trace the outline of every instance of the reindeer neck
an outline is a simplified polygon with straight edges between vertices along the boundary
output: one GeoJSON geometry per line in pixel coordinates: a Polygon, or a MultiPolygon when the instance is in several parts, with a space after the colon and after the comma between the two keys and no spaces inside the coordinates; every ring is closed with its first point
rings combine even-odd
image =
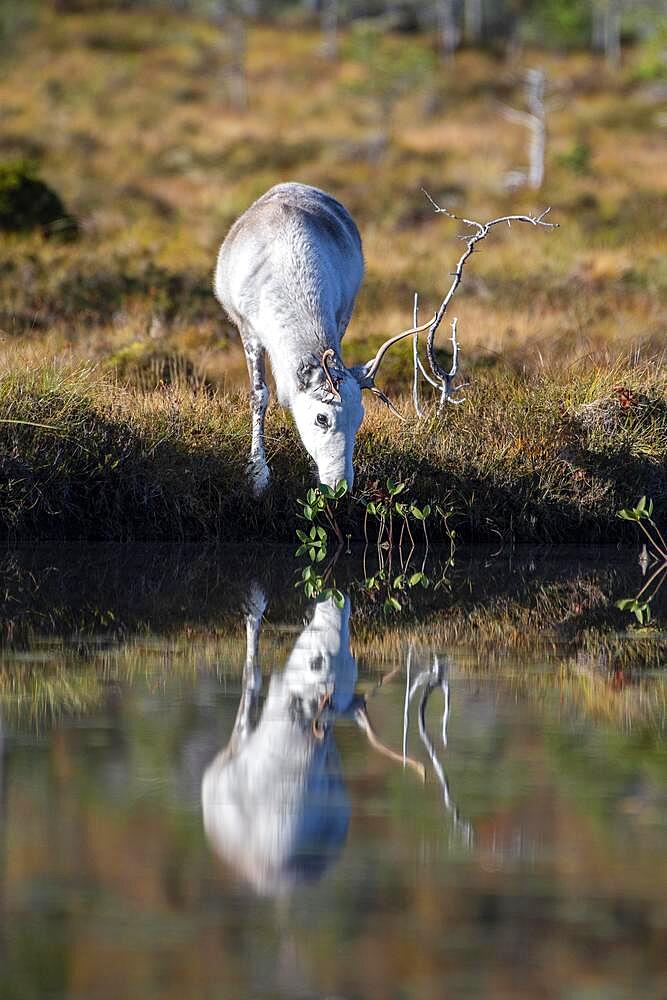
{"type": "Polygon", "coordinates": [[[283,405],[288,405],[299,389],[297,374],[303,364],[321,357],[327,348],[333,348],[338,356],[340,348],[339,338],[336,330],[316,317],[306,314],[291,314],[287,317],[276,316],[272,323],[272,329],[264,334],[263,339],[268,351],[279,400],[283,405]]]}

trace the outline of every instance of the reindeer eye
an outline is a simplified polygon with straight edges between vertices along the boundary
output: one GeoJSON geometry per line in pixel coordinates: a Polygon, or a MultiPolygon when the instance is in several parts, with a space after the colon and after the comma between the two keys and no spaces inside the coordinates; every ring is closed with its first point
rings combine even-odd
{"type": "Polygon", "coordinates": [[[324,428],[329,428],[329,422],[328,418],[325,414],[321,413],[317,414],[316,421],[318,425],[324,428]]]}

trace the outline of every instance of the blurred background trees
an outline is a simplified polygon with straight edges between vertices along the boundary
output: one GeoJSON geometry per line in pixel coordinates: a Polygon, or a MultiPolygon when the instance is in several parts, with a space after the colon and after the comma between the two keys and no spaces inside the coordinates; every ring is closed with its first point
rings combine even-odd
{"type": "Polygon", "coordinates": [[[610,65],[618,65],[622,44],[643,38],[667,21],[667,3],[663,0],[428,0],[424,3],[413,0],[0,0],[0,31],[5,39],[31,22],[39,8],[49,7],[61,13],[101,10],[168,10],[217,20],[228,25],[230,18],[259,18],[265,21],[289,20],[294,24],[301,14],[305,22],[318,20],[322,29],[326,55],[336,56],[338,27],[357,20],[382,17],[394,27],[406,31],[435,27],[443,55],[449,59],[461,45],[508,46],[535,44],[547,47],[587,47],[605,52],[610,65]]]}

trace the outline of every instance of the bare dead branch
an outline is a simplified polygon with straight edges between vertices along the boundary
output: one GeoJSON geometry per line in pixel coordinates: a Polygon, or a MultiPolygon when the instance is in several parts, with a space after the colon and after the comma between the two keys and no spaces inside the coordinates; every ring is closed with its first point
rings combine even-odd
{"type": "MultiPolygon", "coordinates": [[[[419,358],[417,347],[413,344],[413,357],[417,366],[426,380],[440,392],[439,410],[446,402],[459,403],[464,400],[453,398],[453,393],[464,386],[459,386],[453,389],[453,381],[457,373],[460,349],[457,338],[457,319],[452,321],[452,364],[449,372],[445,371],[435,357],[435,336],[450,303],[462,280],[464,266],[479,242],[486,238],[492,228],[504,223],[520,222],[549,229],[558,228],[558,224],[545,221],[550,209],[546,209],[538,215],[509,215],[496,218],[484,223],[458,216],[435,201],[425,188],[421,189],[437,214],[442,214],[474,230],[472,234],[459,237],[467,244],[458,261],[455,270],[451,273],[452,281],[449,288],[436,311],[429,327],[426,345],[426,353],[432,377],[427,374],[419,358]]],[[[412,331],[417,336],[417,329],[412,331]]]]}
{"type": "Polygon", "coordinates": [[[462,403],[464,399],[455,399],[454,394],[465,386],[454,386],[454,380],[458,372],[460,350],[457,338],[457,319],[452,322],[452,365],[448,372],[438,363],[435,353],[435,337],[453,297],[461,282],[464,267],[479,242],[486,238],[492,228],[504,223],[520,222],[548,229],[558,228],[558,224],[546,221],[550,208],[537,215],[509,215],[495,218],[483,223],[459,216],[437,203],[422,186],[422,191],[432,206],[436,214],[441,214],[473,230],[472,234],[463,234],[458,237],[465,243],[465,249],[459,258],[454,271],[450,272],[452,280],[437,309],[429,320],[419,324],[419,298],[416,292],[413,303],[413,326],[391,337],[383,343],[370,361],[353,369],[353,373],[362,389],[369,389],[381,398],[397,415],[401,416],[385,395],[375,384],[375,379],[384,356],[392,346],[407,337],[413,337],[413,403],[418,416],[423,415],[419,400],[418,382],[419,374],[440,393],[439,410],[447,403],[462,403]],[[419,335],[427,332],[426,352],[430,373],[425,368],[419,356],[419,335]]]}
{"type": "Polygon", "coordinates": [[[368,713],[365,703],[355,711],[355,719],[357,723],[365,732],[371,746],[381,754],[397,763],[406,764],[418,774],[422,780],[425,780],[425,770],[424,765],[412,758],[399,753],[393,750],[383,742],[376,733],[372,725],[368,713]]]}

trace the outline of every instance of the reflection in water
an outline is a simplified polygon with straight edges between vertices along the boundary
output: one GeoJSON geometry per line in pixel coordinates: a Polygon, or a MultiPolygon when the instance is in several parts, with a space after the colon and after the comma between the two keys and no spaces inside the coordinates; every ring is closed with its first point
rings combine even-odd
{"type": "Polygon", "coordinates": [[[261,681],[256,655],[260,625],[266,602],[261,590],[253,588],[247,616],[248,648],[241,700],[229,743],[208,768],[201,783],[205,831],[216,851],[262,893],[277,894],[321,875],[339,852],[347,836],[350,808],[332,730],[332,720],[353,707],[357,668],[349,645],[349,597],[339,610],[330,599],[317,604],[311,623],[302,631],[282,672],[272,673],[262,713],[253,729],[251,720],[256,711],[261,681]]]}
{"type": "MultiPolygon", "coordinates": [[[[27,622],[46,621],[54,637],[31,640],[27,630],[0,654],[0,694],[5,764],[0,779],[0,994],[2,1000],[233,997],[267,1000],[324,997],[514,998],[667,997],[665,878],[667,859],[667,805],[664,676],[644,673],[664,658],[664,640],[639,633],[592,642],[581,607],[607,607],[603,576],[580,574],[570,586],[564,571],[527,573],[501,632],[490,631],[479,606],[498,614],[518,577],[496,571],[466,604],[454,607],[441,589],[402,617],[385,619],[360,601],[356,628],[346,605],[313,607],[304,631],[302,597],[293,587],[293,565],[274,556],[269,569],[253,566],[269,596],[273,631],[261,639],[265,670],[262,691],[257,652],[265,597],[239,568],[240,556],[211,589],[193,584],[192,563],[178,586],[154,583],[165,575],[131,563],[140,590],[87,591],[91,607],[125,614],[113,647],[79,611],[67,572],[42,576],[27,622]],[[429,773],[426,785],[372,755],[379,750],[401,764],[401,728],[405,727],[405,752],[418,752],[429,773]],[[469,645],[456,630],[465,616],[478,639],[469,645]],[[526,644],[507,646],[508,628],[525,633],[526,644]],[[202,773],[209,767],[204,793],[205,838],[201,815],[202,773]],[[392,747],[384,747],[370,725],[369,715],[392,747]],[[242,698],[233,698],[246,657],[242,698]],[[553,631],[558,606],[567,631],[553,631]],[[243,606],[248,636],[238,641],[243,606]],[[541,632],[529,632],[536,605],[541,632]],[[220,731],[232,739],[220,756],[220,731]],[[401,651],[418,642],[407,663],[401,651]],[[227,861],[221,878],[215,852],[227,861]],[[139,617],[151,627],[131,630],[139,617]],[[350,651],[350,628],[360,676],[350,651]]],[[[615,594],[629,593],[622,579],[615,594]]]]}
{"type": "MultiPolygon", "coordinates": [[[[246,615],[247,646],[241,697],[229,742],[208,767],[202,780],[202,805],[205,831],[214,849],[261,894],[277,895],[321,876],[338,855],[347,837],[350,807],[333,733],[333,721],[346,715],[354,719],[367,736],[372,748],[424,776],[423,766],[408,756],[404,742],[402,756],[381,741],[371,724],[365,698],[355,694],[357,663],[350,650],[350,599],[347,595],[339,608],[331,597],[315,604],[313,616],[297,640],[282,672],[272,673],[264,706],[260,714],[261,671],[258,665],[259,632],[268,601],[262,589],[254,583],[247,602],[246,615]]],[[[420,706],[420,732],[444,794],[445,804],[459,827],[458,811],[450,798],[448,782],[426,730],[424,715],[428,697],[434,685],[428,680],[420,706]]],[[[447,687],[446,716],[450,707],[447,687]]]]}
{"type": "Polygon", "coordinates": [[[429,732],[426,721],[426,710],[431,695],[438,690],[442,691],[444,702],[441,724],[441,740],[443,748],[447,748],[450,707],[449,663],[433,653],[432,664],[412,678],[412,663],[415,651],[412,643],[408,653],[406,668],[406,688],[403,723],[403,754],[406,755],[409,726],[410,706],[418,691],[422,691],[418,707],[418,722],[419,736],[431,762],[434,773],[441,788],[445,808],[452,818],[455,832],[460,835],[464,843],[468,846],[472,845],[473,833],[470,824],[461,819],[458,807],[452,797],[448,778],[437,753],[435,742],[429,732]]]}

